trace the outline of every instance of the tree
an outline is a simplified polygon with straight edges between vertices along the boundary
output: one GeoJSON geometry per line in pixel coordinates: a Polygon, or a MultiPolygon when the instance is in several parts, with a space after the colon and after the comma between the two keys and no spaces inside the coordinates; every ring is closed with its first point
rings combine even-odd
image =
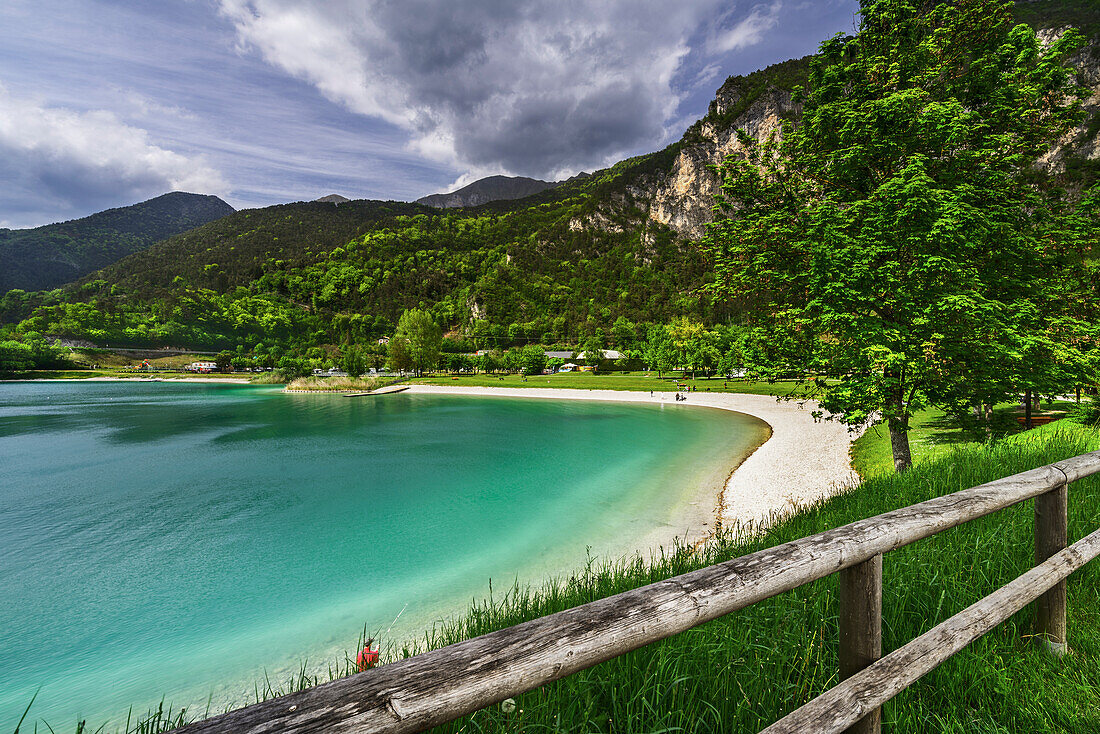
{"type": "Polygon", "coordinates": [[[219,372],[232,372],[232,363],[234,356],[232,352],[228,351],[222,351],[215,356],[215,362],[219,372]]]}
{"type": "Polygon", "coordinates": [[[290,381],[299,377],[309,376],[312,372],[308,363],[304,360],[288,356],[284,356],[278,362],[277,370],[284,381],[290,381]]]}
{"type": "Polygon", "coordinates": [[[657,370],[659,379],[665,373],[673,370],[683,365],[678,360],[677,351],[670,336],[670,330],[668,326],[655,324],[649,328],[647,338],[643,345],[642,357],[647,369],[657,370]]]}
{"type": "Polygon", "coordinates": [[[8,375],[23,371],[32,369],[35,365],[32,351],[30,346],[14,340],[0,341],[0,375],[8,375]]]}
{"type": "Polygon", "coordinates": [[[804,381],[804,394],[820,398],[822,412],[854,425],[886,420],[897,470],[910,467],[909,416],[923,405],[958,399],[961,393],[993,397],[1007,388],[1001,374],[1007,365],[1022,365],[1017,348],[1028,326],[1018,318],[1058,275],[1069,253],[1081,252],[1096,223],[1077,231],[1050,226],[1060,195],[1038,171],[1035,163],[1077,118],[1079,90],[1072,86],[1065,56],[1080,45],[1080,36],[1071,30],[1045,48],[1030,28],[1012,25],[1011,5],[997,0],[864,0],[858,36],[827,40],[811,66],[799,124],[785,126],[782,139],[756,144],[746,134],[747,160],[728,159],[723,168],[723,215],[711,226],[705,247],[715,262],[714,294],[728,299],[754,295],[745,359],[756,376],[772,379],[793,372],[804,381]]]}
{"type": "Polygon", "coordinates": [[[710,342],[710,336],[703,324],[691,320],[686,317],[678,317],[673,319],[667,329],[673,361],[676,366],[691,370],[693,378],[696,369],[706,366],[714,367],[718,359],[718,354],[710,342]]]}
{"type": "Polygon", "coordinates": [[[503,368],[507,373],[520,372],[522,369],[522,355],[519,349],[514,348],[506,351],[503,355],[501,362],[503,368]]]}
{"type": "Polygon", "coordinates": [[[541,374],[546,367],[547,361],[547,357],[541,346],[536,345],[527,345],[520,350],[520,362],[523,375],[534,375],[541,374]]]}
{"type": "Polygon", "coordinates": [[[586,365],[597,367],[603,358],[603,341],[597,336],[591,336],[584,340],[581,346],[578,356],[583,356],[586,365]]]}
{"type": "Polygon", "coordinates": [[[401,315],[394,335],[389,344],[392,365],[400,362],[403,366],[397,369],[411,369],[419,376],[426,369],[435,367],[439,359],[442,336],[442,330],[427,311],[415,308],[406,311],[401,315]],[[394,360],[395,343],[399,344],[398,348],[400,359],[394,360]]]}
{"type": "Polygon", "coordinates": [[[489,351],[476,357],[477,368],[482,372],[486,374],[496,372],[500,367],[500,363],[497,357],[489,351]]]}
{"type": "Polygon", "coordinates": [[[619,316],[615,321],[611,329],[612,337],[616,346],[620,350],[625,350],[633,345],[636,338],[635,325],[623,316],[619,316]]]}
{"type": "Polygon", "coordinates": [[[392,372],[403,372],[413,369],[413,363],[407,340],[403,338],[399,339],[395,336],[389,342],[387,351],[386,362],[388,369],[392,372]]]}
{"type": "Polygon", "coordinates": [[[350,346],[345,349],[341,362],[341,365],[344,371],[352,378],[358,378],[363,374],[366,368],[364,356],[360,348],[354,346],[350,346]]]}

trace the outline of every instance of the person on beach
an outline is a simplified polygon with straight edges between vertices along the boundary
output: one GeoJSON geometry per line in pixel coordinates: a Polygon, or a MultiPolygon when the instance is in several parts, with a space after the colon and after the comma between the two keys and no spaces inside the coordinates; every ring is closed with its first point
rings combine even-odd
{"type": "Polygon", "coordinates": [[[359,672],[375,667],[378,663],[379,659],[380,651],[372,648],[373,642],[373,638],[367,638],[364,648],[358,653],[356,661],[359,672]]]}

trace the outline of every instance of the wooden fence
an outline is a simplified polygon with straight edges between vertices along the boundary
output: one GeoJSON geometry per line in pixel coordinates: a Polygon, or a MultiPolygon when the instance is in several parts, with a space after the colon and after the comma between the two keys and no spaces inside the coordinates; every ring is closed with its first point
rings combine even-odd
{"type": "Polygon", "coordinates": [[[1037,633],[1055,655],[1066,652],[1066,577],[1100,554],[1100,529],[1067,547],[1068,483],[1100,472],[1100,455],[1097,451],[906,507],[405,659],[290,695],[229,712],[183,728],[188,734],[231,732],[415,732],[451,720],[834,573],[840,572],[840,661],[842,682],[764,730],[766,734],[855,731],[876,733],[880,727],[880,705],[1037,598],[1037,633]],[[882,554],[1031,498],[1035,498],[1035,568],[885,657],[881,656],[882,554]]]}

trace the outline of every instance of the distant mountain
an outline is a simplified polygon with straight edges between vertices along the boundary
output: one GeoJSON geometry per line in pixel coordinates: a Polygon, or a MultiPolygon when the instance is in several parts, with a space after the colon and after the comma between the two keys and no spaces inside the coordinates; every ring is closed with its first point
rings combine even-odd
{"type": "Polygon", "coordinates": [[[338,194],[330,194],[316,199],[315,201],[319,202],[339,204],[351,201],[351,199],[338,194]]]}
{"type": "Polygon", "coordinates": [[[417,203],[439,208],[473,207],[492,201],[521,199],[541,192],[554,187],[557,183],[522,177],[510,177],[497,175],[481,179],[451,193],[429,195],[415,201],[417,203]]]}
{"type": "Polygon", "coordinates": [[[79,219],[22,230],[0,229],[0,295],[11,289],[46,290],[68,283],[148,247],[157,241],[218,219],[236,210],[216,196],[173,192],[130,206],[111,209],[79,219]]]}

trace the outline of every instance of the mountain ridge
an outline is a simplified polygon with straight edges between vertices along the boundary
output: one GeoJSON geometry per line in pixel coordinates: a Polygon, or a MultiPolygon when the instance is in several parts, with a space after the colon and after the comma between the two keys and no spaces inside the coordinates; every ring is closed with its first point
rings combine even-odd
{"type": "Polygon", "coordinates": [[[12,289],[43,290],[63,285],[148,247],[157,241],[202,225],[236,210],[216,196],[181,192],[170,192],[129,206],[112,208],[80,218],[24,229],[0,229],[0,294],[12,289]]]}
{"type": "MultiPolygon", "coordinates": [[[[279,343],[327,350],[388,335],[403,309],[427,308],[442,325],[490,346],[571,341],[607,332],[616,321],[664,321],[681,315],[712,324],[735,318],[737,304],[711,302],[701,290],[710,276],[705,257],[693,241],[704,234],[721,181],[712,167],[741,150],[740,130],[761,141],[801,113],[791,91],[805,80],[811,56],[781,62],[749,74],[729,76],[719,87],[707,113],[670,146],[561,183],[520,199],[487,201],[462,208],[436,208],[417,203],[357,201],[336,206],[306,202],[249,210],[163,241],[83,279],[56,295],[36,294],[0,303],[0,316],[9,320],[35,315],[17,329],[117,343],[141,333],[142,345],[190,344],[214,347],[279,343]]],[[[1100,173],[1100,58],[1097,22],[1089,46],[1075,60],[1092,95],[1085,105],[1091,116],[1051,156],[1051,168],[1069,182],[1084,182],[1100,173]]],[[[1060,5],[1042,0],[1027,7],[1037,28],[1043,19],[1063,20],[1060,5]]]]}
{"type": "Polygon", "coordinates": [[[522,199],[557,186],[559,182],[549,182],[526,177],[496,175],[480,179],[453,192],[432,194],[418,199],[414,203],[440,208],[455,208],[476,206],[494,201],[522,199]]]}

